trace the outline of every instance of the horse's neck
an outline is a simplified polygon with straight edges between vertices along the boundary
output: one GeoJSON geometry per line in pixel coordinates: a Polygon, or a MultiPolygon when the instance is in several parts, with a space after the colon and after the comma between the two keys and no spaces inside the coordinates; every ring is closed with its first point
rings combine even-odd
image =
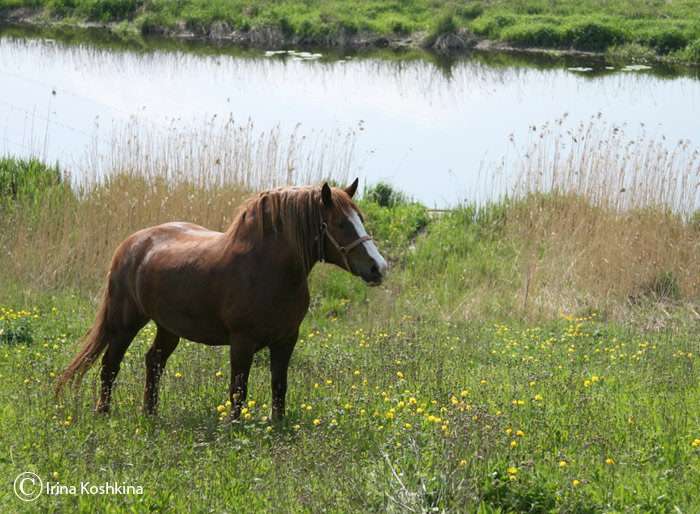
{"type": "MultiPolygon", "coordinates": [[[[272,228],[267,228],[261,233],[258,227],[251,226],[241,230],[236,234],[232,234],[228,249],[236,253],[251,253],[259,264],[266,266],[266,274],[278,274],[288,280],[297,280],[306,282],[313,266],[317,260],[312,257],[310,262],[304,265],[304,256],[298,254],[298,250],[279,232],[275,232],[272,228]]],[[[308,248],[311,253],[313,248],[308,248]]]]}

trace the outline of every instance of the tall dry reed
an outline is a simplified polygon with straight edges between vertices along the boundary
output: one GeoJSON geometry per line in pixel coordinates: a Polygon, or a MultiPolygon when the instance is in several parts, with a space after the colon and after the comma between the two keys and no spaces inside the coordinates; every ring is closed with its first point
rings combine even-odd
{"type": "Polygon", "coordinates": [[[300,126],[286,135],[279,127],[265,133],[258,133],[251,122],[239,126],[231,119],[220,123],[214,118],[197,130],[182,130],[175,123],[159,134],[149,125],[134,118],[129,124],[113,131],[108,151],[99,151],[103,146],[96,143],[89,155],[71,169],[71,177],[64,181],[64,185],[47,192],[37,201],[21,204],[5,215],[5,222],[0,230],[0,303],[45,294],[69,291],[98,296],[113,252],[128,235],[142,228],[174,220],[193,222],[214,230],[223,231],[230,225],[242,200],[254,192],[283,185],[314,183],[330,178],[339,182],[346,182],[353,161],[354,133],[303,132],[300,126]]]}
{"type": "Polygon", "coordinates": [[[588,125],[581,124],[576,130],[563,131],[561,121],[534,132],[527,150],[515,167],[517,176],[506,221],[506,236],[517,248],[520,279],[518,290],[520,313],[535,318],[547,317],[557,312],[575,312],[582,309],[604,309],[620,317],[630,316],[645,304],[696,302],[700,296],[700,232],[692,221],[699,204],[700,154],[686,141],[679,141],[670,151],[666,141],[649,138],[642,132],[630,139],[622,127],[607,125],[596,116],[588,125]]]}

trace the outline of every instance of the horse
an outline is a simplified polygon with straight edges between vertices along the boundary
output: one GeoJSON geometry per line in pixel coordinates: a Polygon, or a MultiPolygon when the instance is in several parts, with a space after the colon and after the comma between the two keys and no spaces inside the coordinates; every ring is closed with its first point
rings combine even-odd
{"type": "Polygon", "coordinates": [[[56,398],[64,385],[71,382],[76,393],[83,377],[101,355],[100,386],[96,412],[109,413],[112,389],[126,351],[135,336],[150,319],[157,327],[155,339],[146,353],[146,374],[142,410],[151,415],[157,412],[159,382],[167,361],[182,338],[207,345],[229,345],[231,380],[229,390],[232,418],[237,420],[247,396],[247,383],[254,354],[265,347],[269,348],[272,393],[271,418],[277,420],[284,418],[288,367],[309,302],[308,276],[315,263],[326,261],[358,276],[369,286],[377,286],[387,277],[388,266],[363,226],[363,214],[353,199],[358,183],[357,178],[349,187],[341,189],[324,184],[320,186],[285,187],[263,192],[246,201],[226,232],[215,232],[190,223],[172,222],[141,230],[128,237],[116,250],[112,259],[102,300],[92,324],[82,338],[83,345],[57,381],[56,398]]]}

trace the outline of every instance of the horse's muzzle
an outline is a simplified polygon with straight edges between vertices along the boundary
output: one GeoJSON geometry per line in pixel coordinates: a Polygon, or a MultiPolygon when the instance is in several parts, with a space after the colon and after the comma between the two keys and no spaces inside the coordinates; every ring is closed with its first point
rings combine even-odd
{"type": "Polygon", "coordinates": [[[360,276],[367,286],[378,286],[387,278],[388,274],[388,264],[383,260],[380,262],[375,262],[371,267],[368,273],[360,273],[360,276]]]}

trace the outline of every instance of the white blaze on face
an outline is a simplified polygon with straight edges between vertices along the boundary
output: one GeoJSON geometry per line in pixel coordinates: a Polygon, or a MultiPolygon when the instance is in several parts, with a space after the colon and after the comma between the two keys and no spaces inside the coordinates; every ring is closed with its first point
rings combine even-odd
{"type": "MultiPolygon", "coordinates": [[[[388,271],[388,266],[386,262],[379,252],[373,241],[370,239],[363,243],[368,254],[375,262],[379,271],[383,278],[386,278],[388,271]]],[[[350,213],[346,213],[347,218],[354,228],[359,238],[363,237],[368,235],[357,211],[353,209],[350,213]]]]}

